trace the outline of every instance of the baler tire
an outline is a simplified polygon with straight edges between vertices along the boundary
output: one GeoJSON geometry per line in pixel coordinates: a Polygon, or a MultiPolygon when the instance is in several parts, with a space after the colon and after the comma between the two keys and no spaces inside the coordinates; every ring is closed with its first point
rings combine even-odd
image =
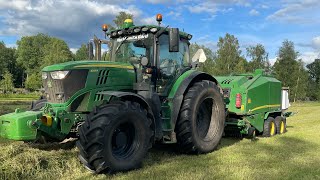
{"type": "Polygon", "coordinates": [[[32,111],[39,111],[43,106],[44,108],[46,101],[47,103],[47,99],[38,99],[40,100],[33,101],[31,102],[30,109],[32,111]]]}
{"type": "Polygon", "coordinates": [[[247,138],[251,138],[252,139],[256,138],[256,129],[254,127],[250,127],[248,130],[247,138]]]}
{"type": "Polygon", "coordinates": [[[152,128],[152,115],[138,103],[127,101],[117,101],[95,108],[97,109],[89,114],[84,123],[80,128],[79,133],[80,136],[77,145],[80,152],[79,157],[83,164],[88,168],[92,170],[96,173],[113,173],[127,171],[141,167],[142,161],[148,151],[152,146],[154,132],[152,128]]]}
{"type": "Polygon", "coordinates": [[[277,133],[278,134],[282,134],[286,132],[286,123],[285,118],[281,117],[282,116],[278,116],[275,118],[275,122],[277,133]]]}
{"type": "Polygon", "coordinates": [[[273,117],[268,117],[267,120],[264,121],[263,135],[263,137],[270,137],[275,135],[277,131],[276,124],[275,126],[275,121],[273,117]]]}
{"type": "Polygon", "coordinates": [[[206,153],[210,152],[216,149],[221,139],[224,130],[225,116],[225,106],[222,95],[220,94],[218,86],[213,82],[204,80],[199,82],[194,83],[187,91],[184,98],[180,111],[179,117],[176,125],[175,132],[176,132],[178,145],[179,145],[182,152],[187,153],[197,154],[206,153]]]}

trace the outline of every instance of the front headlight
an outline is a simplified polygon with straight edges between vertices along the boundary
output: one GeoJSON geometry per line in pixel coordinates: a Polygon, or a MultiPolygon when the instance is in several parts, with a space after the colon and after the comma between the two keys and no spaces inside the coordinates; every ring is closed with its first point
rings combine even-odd
{"type": "Polygon", "coordinates": [[[50,74],[53,80],[54,79],[64,79],[67,75],[69,72],[70,71],[52,71],[54,72],[50,72],[50,74]]]}
{"type": "Polygon", "coordinates": [[[48,75],[47,72],[42,72],[42,78],[43,80],[47,79],[48,75]]]}

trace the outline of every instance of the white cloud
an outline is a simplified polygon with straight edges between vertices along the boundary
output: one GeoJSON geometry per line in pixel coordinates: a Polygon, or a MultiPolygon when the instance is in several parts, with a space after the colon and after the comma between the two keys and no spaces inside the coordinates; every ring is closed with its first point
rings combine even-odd
{"type": "Polygon", "coordinates": [[[217,12],[218,8],[217,9],[217,4],[216,4],[212,2],[210,3],[204,2],[199,4],[192,6],[194,5],[190,5],[188,8],[191,13],[208,13],[213,14],[217,12]]]}
{"type": "Polygon", "coordinates": [[[70,51],[75,54],[78,49],[79,48],[70,48],[70,51]]]}
{"type": "Polygon", "coordinates": [[[320,50],[320,36],[316,36],[318,37],[314,37],[312,40],[312,47],[317,50],[320,50]]]}
{"type": "Polygon", "coordinates": [[[22,0],[10,1],[0,0],[0,12],[2,15],[2,22],[5,26],[0,26],[0,35],[20,35],[18,36],[32,35],[38,33],[44,33],[64,39],[73,47],[78,46],[82,43],[87,42],[89,38],[95,34],[102,37],[101,24],[106,23],[111,23],[115,16],[121,11],[133,14],[138,19],[142,14],[141,10],[131,5],[125,4],[132,1],[130,0],[125,0],[121,2],[121,5],[116,4],[117,2],[110,0],[102,0],[98,1],[88,0],[83,0],[79,1],[75,0],[61,0],[57,1],[49,0],[46,1],[42,0],[22,0]]]}
{"type": "Polygon", "coordinates": [[[290,1],[285,1],[285,3],[282,8],[267,17],[266,19],[269,20],[284,22],[296,24],[312,24],[319,23],[320,21],[320,14],[319,12],[320,4],[318,0],[308,0],[304,1],[298,0],[292,0],[290,1]]]}
{"type": "Polygon", "coordinates": [[[276,61],[278,57],[273,57],[275,58],[269,58],[270,65],[273,66],[276,61]]]}
{"type": "Polygon", "coordinates": [[[189,1],[193,1],[191,0],[174,0],[176,1],[168,0],[146,0],[146,2],[153,4],[163,4],[174,3],[178,4],[179,3],[184,3],[189,1]]]}
{"type": "Polygon", "coordinates": [[[320,51],[318,52],[305,52],[301,54],[298,58],[300,59],[307,64],[312,63],[315,59],[320,58],[320,51]]]}
{"type": "Polygon", "coordinates": [[[259,11],[258,11],[254,9],[253,9],[248,13],[252,16],[258,16],[260,14],[259,11]]]}
{"type": "Polygon", "coordinates": [[[212,15],[213,16],[218,12],[226,13],[231,11],[234,9],[232,8],[224,8],[226,7],[234,5],[243,6],[247,7],[251,6],[250,0],[216,0],[214,1],[210,0],[206,0],[204,1],[194,1],[197,3],[194,3],[187,5],[186,6],[191,13],[207,13],[212,15]]]}
{"type": "Polygon", "coordinates": [[[154,16],[150,17],[148,17],[139,19],[138,21],[139,23],[137,24],[145,24],[152,25],[156,25],[159,23],[156,21],[156,17],[154,16]]]}

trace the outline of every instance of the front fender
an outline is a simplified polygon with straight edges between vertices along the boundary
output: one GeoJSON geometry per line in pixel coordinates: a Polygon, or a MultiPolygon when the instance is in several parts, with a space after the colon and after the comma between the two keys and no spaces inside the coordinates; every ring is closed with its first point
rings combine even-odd
{"type": "Polygon", "coordinates": [[[152,116],[152,125],[154,132],[156,129],[156,124],[154,114],[151,106],[146,99],[142,96],[138,94],[130,92],[112,91],[101,91],[103,92],[99,92],[99,94],[106,95],[110,97],[110,99],[111,101],[113,97],[121,98],[119,99],[124,100],[132,101],[136,102],[143,106],[152,116]]]}

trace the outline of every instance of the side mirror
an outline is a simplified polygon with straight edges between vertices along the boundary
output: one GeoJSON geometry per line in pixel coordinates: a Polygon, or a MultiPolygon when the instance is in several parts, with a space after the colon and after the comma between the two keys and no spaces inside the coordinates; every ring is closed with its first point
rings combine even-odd
{"type": "Polygon", "coordinates": [[[170,28],[169,31],[169,52],[179,52],[179,40],[180,42],[179,29],[177,28],[170,28]]]}
{"type": "Polygon", "coordinates": [[[198,49],[197,51],[192,58],[192,62],[194,63],[201,62],[201,63],[205,62],[207,58],[206,57],[205,53],[203,49],[198,49]]]}
{"type": "Polygon", "coordinates": [[[93,58],[93,46],[92,42],[90,42],[87,44],[88,52],[88,56],[89,60],[92,60],[93,58]]]}

